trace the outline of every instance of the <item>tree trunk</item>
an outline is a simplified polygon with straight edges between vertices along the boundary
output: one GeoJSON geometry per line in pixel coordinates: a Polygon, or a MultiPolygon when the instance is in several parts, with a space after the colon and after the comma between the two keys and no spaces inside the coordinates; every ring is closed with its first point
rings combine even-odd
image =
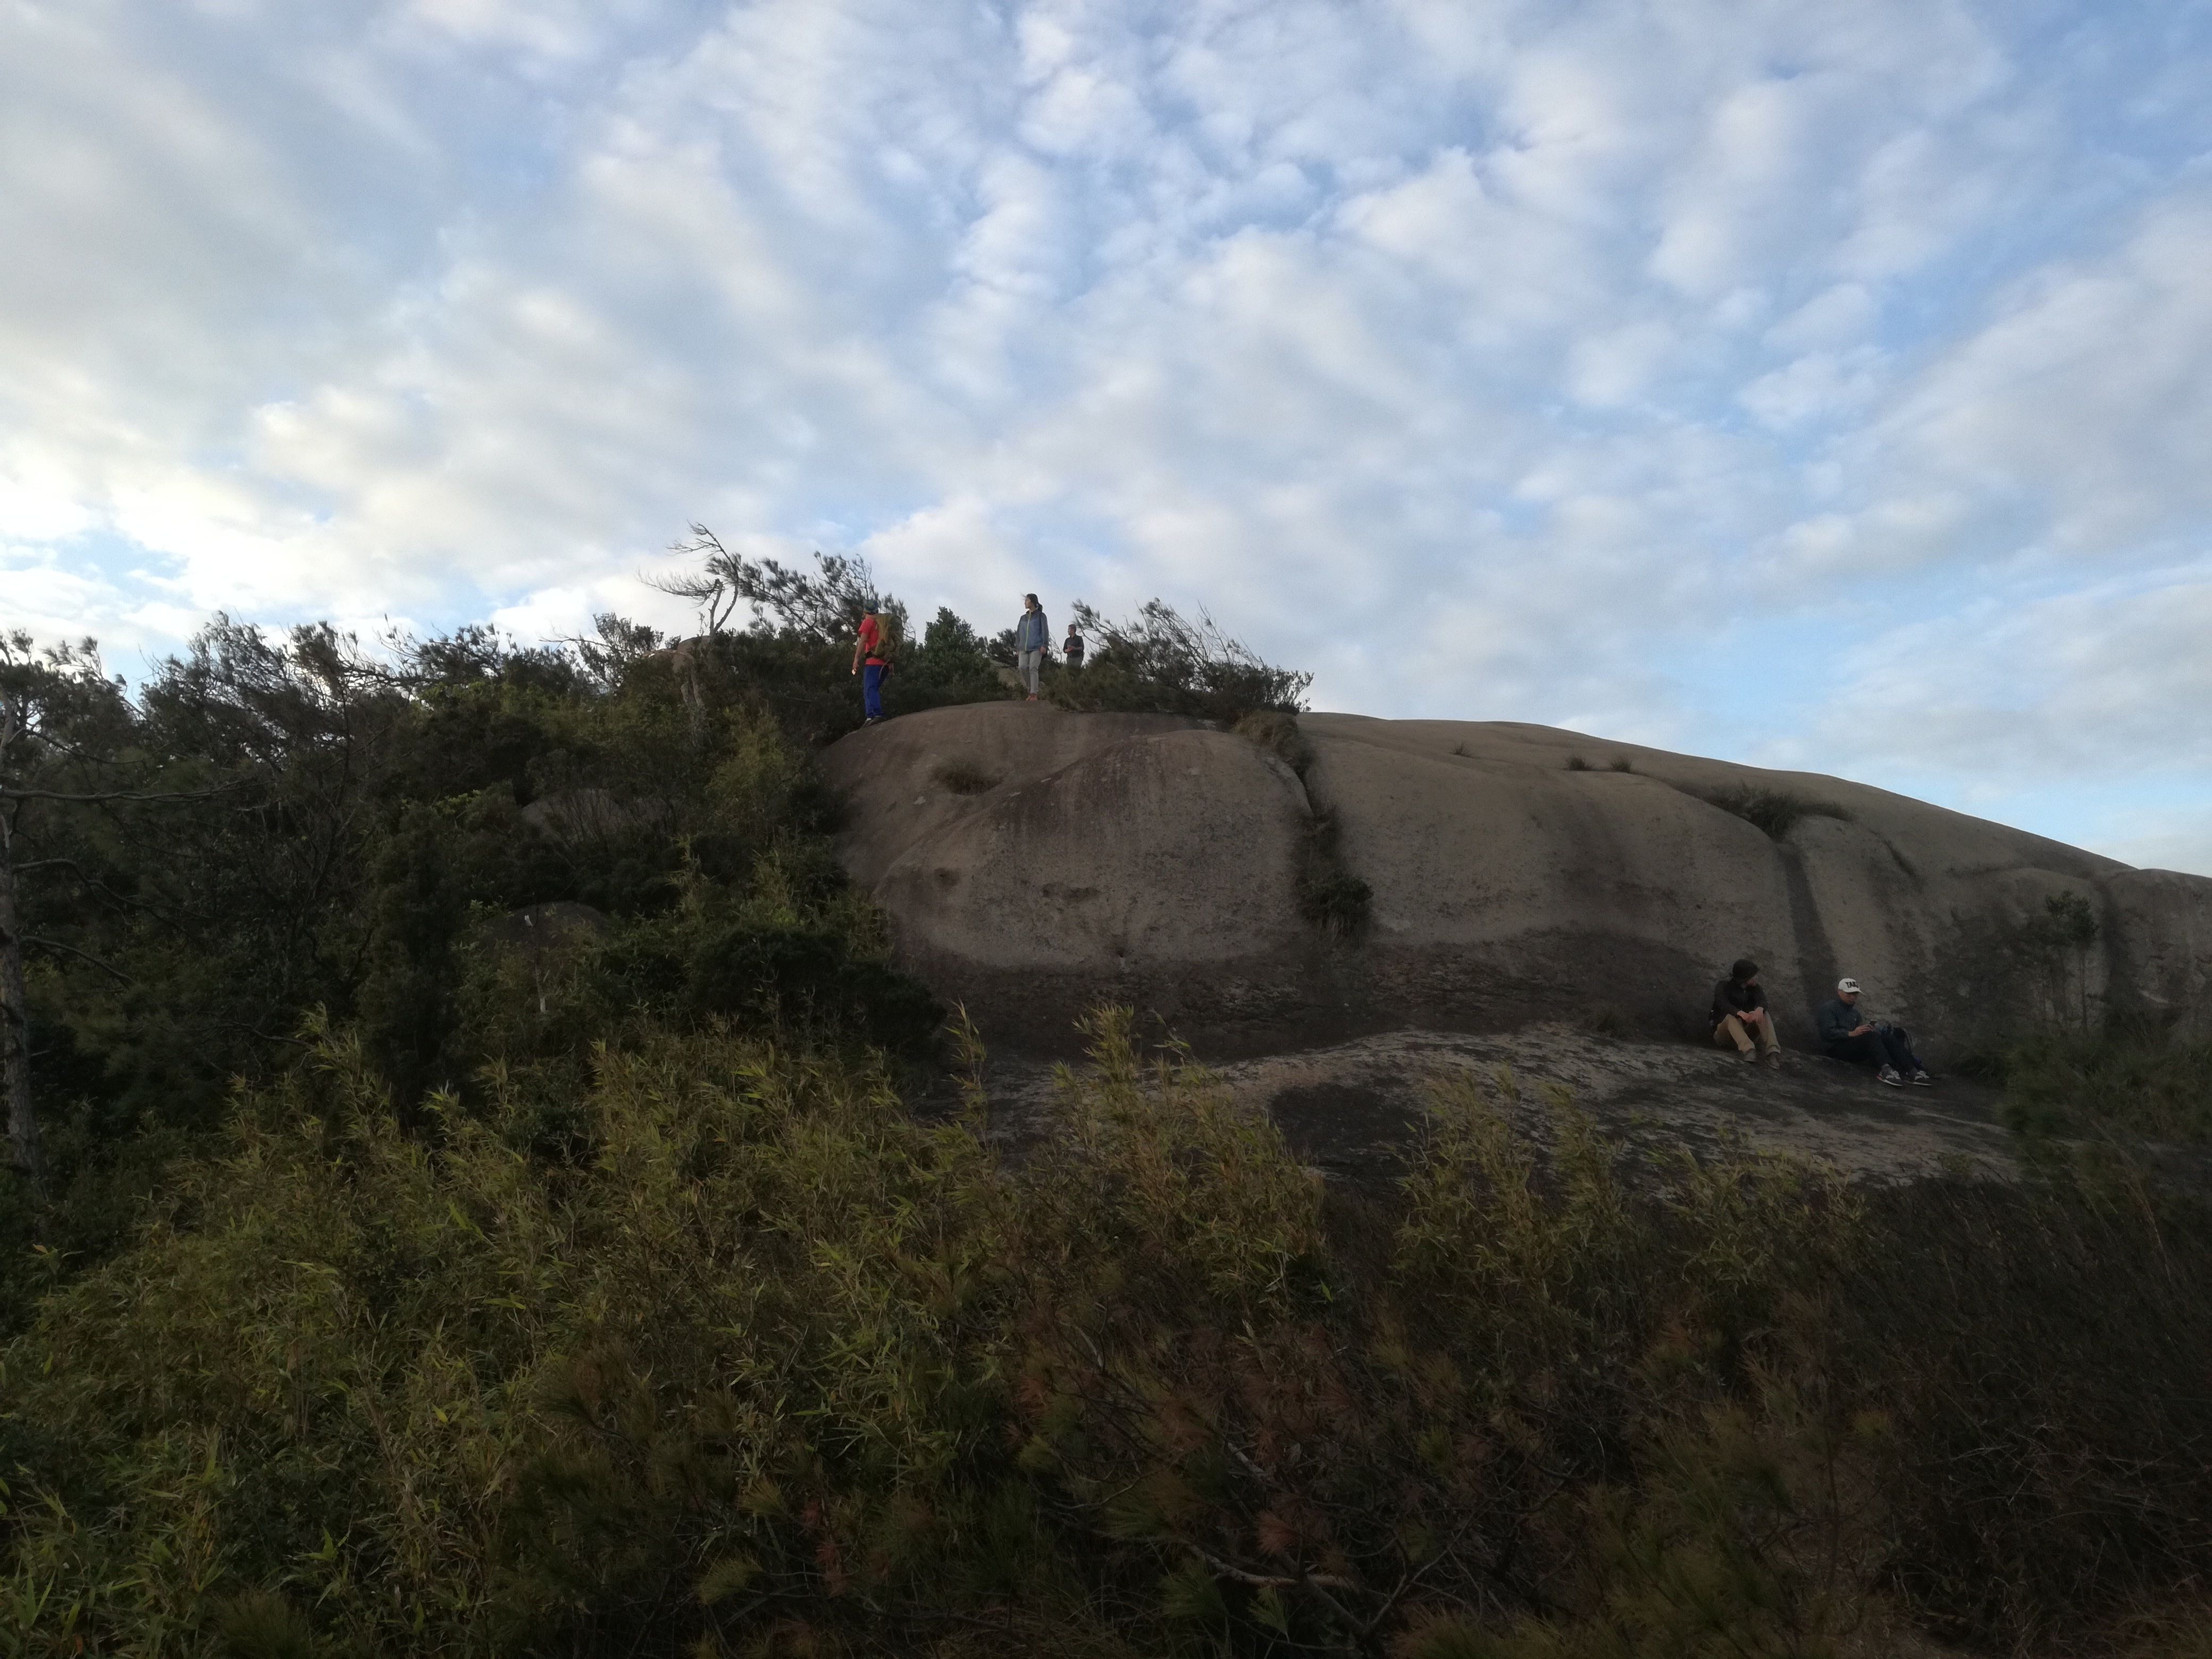
{"type": "MultiPolygon", "coordinates": [[[[0,799],[0,1099],[4,1099],[12,1162],[28,1178],[35,1196],[46,1196],[46,1173],[31,1092],[27,994],[23,965],[21,928],[12,856],[12,817],[0,799]]],[[[13,700],[0,700],[0,767],[3,767],[17,738],[22,735],[27,722],[21,703],[13,700]]]]}
{"type": "Polygon", "coordinates": [[[11,853],[9,815],[0,810],[0,1090],[4,1090],[9,1134],[13,1162],[28,1178],[36,1194],[45,1196],[46,1173],[31,1091],[28,1012],[20,917],[11,853]]]}

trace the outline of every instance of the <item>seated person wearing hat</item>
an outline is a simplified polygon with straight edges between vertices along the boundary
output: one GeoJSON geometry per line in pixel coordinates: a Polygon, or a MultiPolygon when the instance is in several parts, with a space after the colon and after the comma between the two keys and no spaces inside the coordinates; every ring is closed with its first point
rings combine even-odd
{"type": "Polygon", "coordinates": [[[1824,1052],[1832,1059],[1876,1065],[1878,1081],[1895,1087],[1907,1082],[1925,1087],[1935,1081],[1911,1050],[1908,1034],[1902,1027],[1864,1018],[1856,1006],[1862,990],[1856,980],[1846,976],[1838,981],[1836,997],[1822,1006],[1815,1017],[1824,1052]]]}

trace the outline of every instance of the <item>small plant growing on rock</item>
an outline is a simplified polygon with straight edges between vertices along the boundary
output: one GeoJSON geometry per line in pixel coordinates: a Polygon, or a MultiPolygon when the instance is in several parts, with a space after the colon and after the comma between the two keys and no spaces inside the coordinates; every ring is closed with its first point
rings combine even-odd
{"type": "Polygon", "coordinates": [[[1340,828],[1334,812],[1316,810],[1307,838],[1297,889],[1301,914],[1313,925],[1338,938],[1352,938],[1363,932],[1370,919],[1372,895],[1371,885],[1344,867],[1340,843],[1340,828]]]}
{"type": "Polygon", "coordinates": [[[1632,773],[1635,769],[1632,759],[1626,756],[1616,756],[1609,763],[1609,769],[1614,773],[1626,774],[1632,773]]]}
{"type": "Polygon", "coordinates": [[[1302,777],[1312,761],[1312,752],[1298,727],[1295,715],[1278,709],[1254,709],[1237,718],[1232,731],[1280,759],[1302,777]]]}
{"type": "Polygon", "coordinates": [[[1571,755],[1565,760],[1565,769],[1576,772],[1583,772],[1593,769],[1588,760],[1581,755],[1571,755]]]}
{"type": "Polygon", "coordinates": [[[984,793],[998,786],[1000,780],[964,763],[947,763],[938,769],[934,775],[937,782],[948,792],[963,796],[984,793]]]}
{"type": "Polygon", "coordinates": [[[1817,816],[1850,822],[1852,814],[1840,805],[1820,802],[1780,790],[1743,784],[1699,796],[1709,804],[1743,819],[1776,841],[1784,840],[1796,822],[1817,816]]]}

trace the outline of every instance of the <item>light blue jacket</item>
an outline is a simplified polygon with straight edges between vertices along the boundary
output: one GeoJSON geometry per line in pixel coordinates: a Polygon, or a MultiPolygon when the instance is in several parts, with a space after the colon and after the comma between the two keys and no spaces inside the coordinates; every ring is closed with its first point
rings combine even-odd
{"type": "Polygon", "coordinates": [[[1044,611],[1041,607],[1035,611],[1024,611],[1015,627],[1015,645],[1018,651],[1045,650],[1051,647],[1051,633],[1044,611]]]}

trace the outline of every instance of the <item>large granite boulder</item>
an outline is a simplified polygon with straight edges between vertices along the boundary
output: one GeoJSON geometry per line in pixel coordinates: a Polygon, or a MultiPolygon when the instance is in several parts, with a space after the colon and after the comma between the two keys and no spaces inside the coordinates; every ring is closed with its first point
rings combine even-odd
{"type": "Polygon", "coordinates": [[[1562,1017],[1648,1031],[1699,1032],[1712,981],[1736,956],[1757,957],[1786,1041],[1809,1043],[1812,1007],[1844,972],[1865,983],[1869,1006],[1923,1031],[1940,1054],[2033,1024],[2123,1005],[2212,1031],[2212,879],[2146,870],[1886,792],[1819,775],[1760,770],[1521,724],[1303,717],[1294,760],[1237,734],[1171,717],[1076,714],[1011,702],[931,711],[858,732],[828,750],[826,771],[851,802],[842,848],[850,872],[889,912],[902,962],[1006,1044],[1060,1047],[1080,1012],[1106,998],[1139,1006],[1212,1053],[1259,1053],[1398,1028],[1484,1030],[1562,1017]],[[1316,926],[1300,892],[1318,860],[1368,885],[1366,925],[1342,937],[1316,926]]]}

